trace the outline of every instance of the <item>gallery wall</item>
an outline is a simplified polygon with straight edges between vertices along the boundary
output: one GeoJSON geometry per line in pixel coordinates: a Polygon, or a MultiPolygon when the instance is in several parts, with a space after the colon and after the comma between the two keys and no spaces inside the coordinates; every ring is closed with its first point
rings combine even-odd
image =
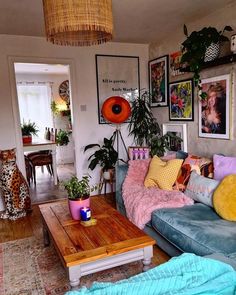
{"type": "MultiPolygon", "coordinates": [[[[236,109],[236,97],[232,96],[231,107],[230,105],[231,113],[231,140],[227,140],[207,138],[200,138],[198,135],[198,100],[195,89],[194,108],[194,122],[187,122],[188,136],[188,151],[192,153],[207,156],[211,156],[215,153],[222,153],[226,155],[236,155],[236,148],[235,150],[236,142],[236,121],[234,116],[236,109]]],[[[224,9],[218,10],[204,18],[200,18],[195,22],[191,22],[186,23],[189,34],[194,30],[199,30],[206,26],[206,27],[211,26],[215,27],[219,30],[223,29],[225,25],[229,25],[235,30],[226,34],[229,37],[236,32],[236,20],[235,15],[236,7],[236,3],[232,3],[231,5],[225,7],[224,9]]],[[[183,32],[183,27],[179,27],[177,30],[172,32],[173,33],[160,43],[156,44],[154,43],[150,45],[150,60],[157,58],[157,57],[172,53],[179,50],[182,42],[186,39],[183,32]]],[[[227,74],[231,74],[232,78],[232,90],[235,95],[235,77],[236,65],[232,63],[232,64],[223,65],[206,69],[201,72],[201,78],[203,79],[227,74]]],[[[153,111],[160,124],[167,123],[169,122],[169,115],[167,107],[153,108],[153,111]]],[[[169,81],[171,82],[193,77],[191,73],[187,73],[173,78],[169,81]]],[[[224,54],[230,53],[229,43],[224,49],[224,54]]],[[[171,121],[172,124],[177,122],[175,121],[171,121]]],[[[185,123],[181,121],[176,123],[185,123]]]]}

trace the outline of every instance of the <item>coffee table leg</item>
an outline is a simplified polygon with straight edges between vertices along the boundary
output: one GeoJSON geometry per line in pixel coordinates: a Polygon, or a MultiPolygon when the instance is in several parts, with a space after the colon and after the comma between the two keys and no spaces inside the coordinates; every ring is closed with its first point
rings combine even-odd
{"type": "Polygon", "coordinates": [[[143,271],[147,271],[150,267],[149,267],[151,263],[151,259],[153,256],[153,246],[147,246],[149,247],[145,247],[144,250],[143,268],[143,271]]]}
{"type": "Polygon", "coordinates": [[[68,268],[69,279],[70,285],[72,290],[77,288],[78,287],[80,283],[80,279],[81,275],[80,266],[73,266],[68,268]]]}

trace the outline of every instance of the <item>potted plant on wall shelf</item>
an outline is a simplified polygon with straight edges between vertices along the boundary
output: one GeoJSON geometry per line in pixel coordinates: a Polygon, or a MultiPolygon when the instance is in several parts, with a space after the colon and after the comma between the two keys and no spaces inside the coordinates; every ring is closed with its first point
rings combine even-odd
{"type": "Polygon", "coordinates": [[[35,123],[36,122],[30,122],[30,119],[27,124],[23,119],[23,123],[21,125],[22,136],[23,142],[24,144],[31,143],[32,141],[32,135],[37,135],[38,131],[39,131],[35,123]]]}
{"type": "Polygon", "coordinates": [[[89,185],[89,180],[90,176],[86,175],[85,177],[84,175],[80,181],[76,176],[71,177],[71,179],[63,183],[64,187],[66,190],[68,194],[68,199],[69,207],[71,215],[74,220],[80,220],[80,208],[83,207],[89,207],[90,205],[90,193],[96,190],[97,186],[96,185],[92,186],[89,185]]]}
{"type": "Polygon", "coordinates": [[[113,175],[115,165],[118,159],[118,154],[116,150],[115,150],[113,146],[114,142],[114,136],[114,132],[110,139],[104,138],[103,141],[103,145],[97,144],[90,144],[86,146],[85,145],[84,152],[85,152],[90,149],[97,148],[99,148],[87,159],[90,161],[89,165],[89,169],[94,170],[97,165],[100,165],[102,169],[103,175],[105,179],[109,179],[111,174],[112,175],[113,175]]]}
{"type": "MultiPolygon", "coordinates": [[[[198,89],[201,90],[200,72],[204,63],[205,62],[213,60],[219,56],[220,50],[220,43],[226,41],[230,41],[227,37],[223,35],[225,31],[232,31],[231,26],[225,26],[223,30],[219,31],[213,27],[205,27],[198,31],[194,31],[189,35],[186,25],[184,25],[184,33],[187,38],[182,44],[182,50],[183,54],[181,59],[181,63],[185,64],[185,66],[190,68],[190,71],[194,73],[194,82],[195,86],[198,86],[198,89]]],[[[206,94],[200,92],[200,97],[205,98],[206,94]]]]}

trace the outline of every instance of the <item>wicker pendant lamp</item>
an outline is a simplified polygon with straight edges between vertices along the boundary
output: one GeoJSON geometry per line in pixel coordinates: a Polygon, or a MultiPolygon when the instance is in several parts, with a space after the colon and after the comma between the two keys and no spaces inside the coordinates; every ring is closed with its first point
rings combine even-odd
{"type": "Polygon", "coordinates": [[[44,17],[47,40],[55,44],[61,45],[82,46],[87,46],[100,44],[111,40],[113,31],[112,0],[43,0],[44,17]]]}

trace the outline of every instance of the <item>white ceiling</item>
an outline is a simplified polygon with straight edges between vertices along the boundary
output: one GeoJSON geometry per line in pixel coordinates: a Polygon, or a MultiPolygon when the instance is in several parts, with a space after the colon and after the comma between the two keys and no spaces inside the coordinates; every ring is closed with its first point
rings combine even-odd
{"type": "MultiPolygon", "coordinates": [[[[145,43],[158,42],[170,34],[178,27],[184,24],[209,14],[214,11],[225,6],[230,3],[235,2],[235,0],[113,0],[114,34],[114,41],[120,42],[145,43]]],[[[0,0],[0,34],[20,35],[31,36],[44,36],[44,26],[42,0],[0,0]]]]}

